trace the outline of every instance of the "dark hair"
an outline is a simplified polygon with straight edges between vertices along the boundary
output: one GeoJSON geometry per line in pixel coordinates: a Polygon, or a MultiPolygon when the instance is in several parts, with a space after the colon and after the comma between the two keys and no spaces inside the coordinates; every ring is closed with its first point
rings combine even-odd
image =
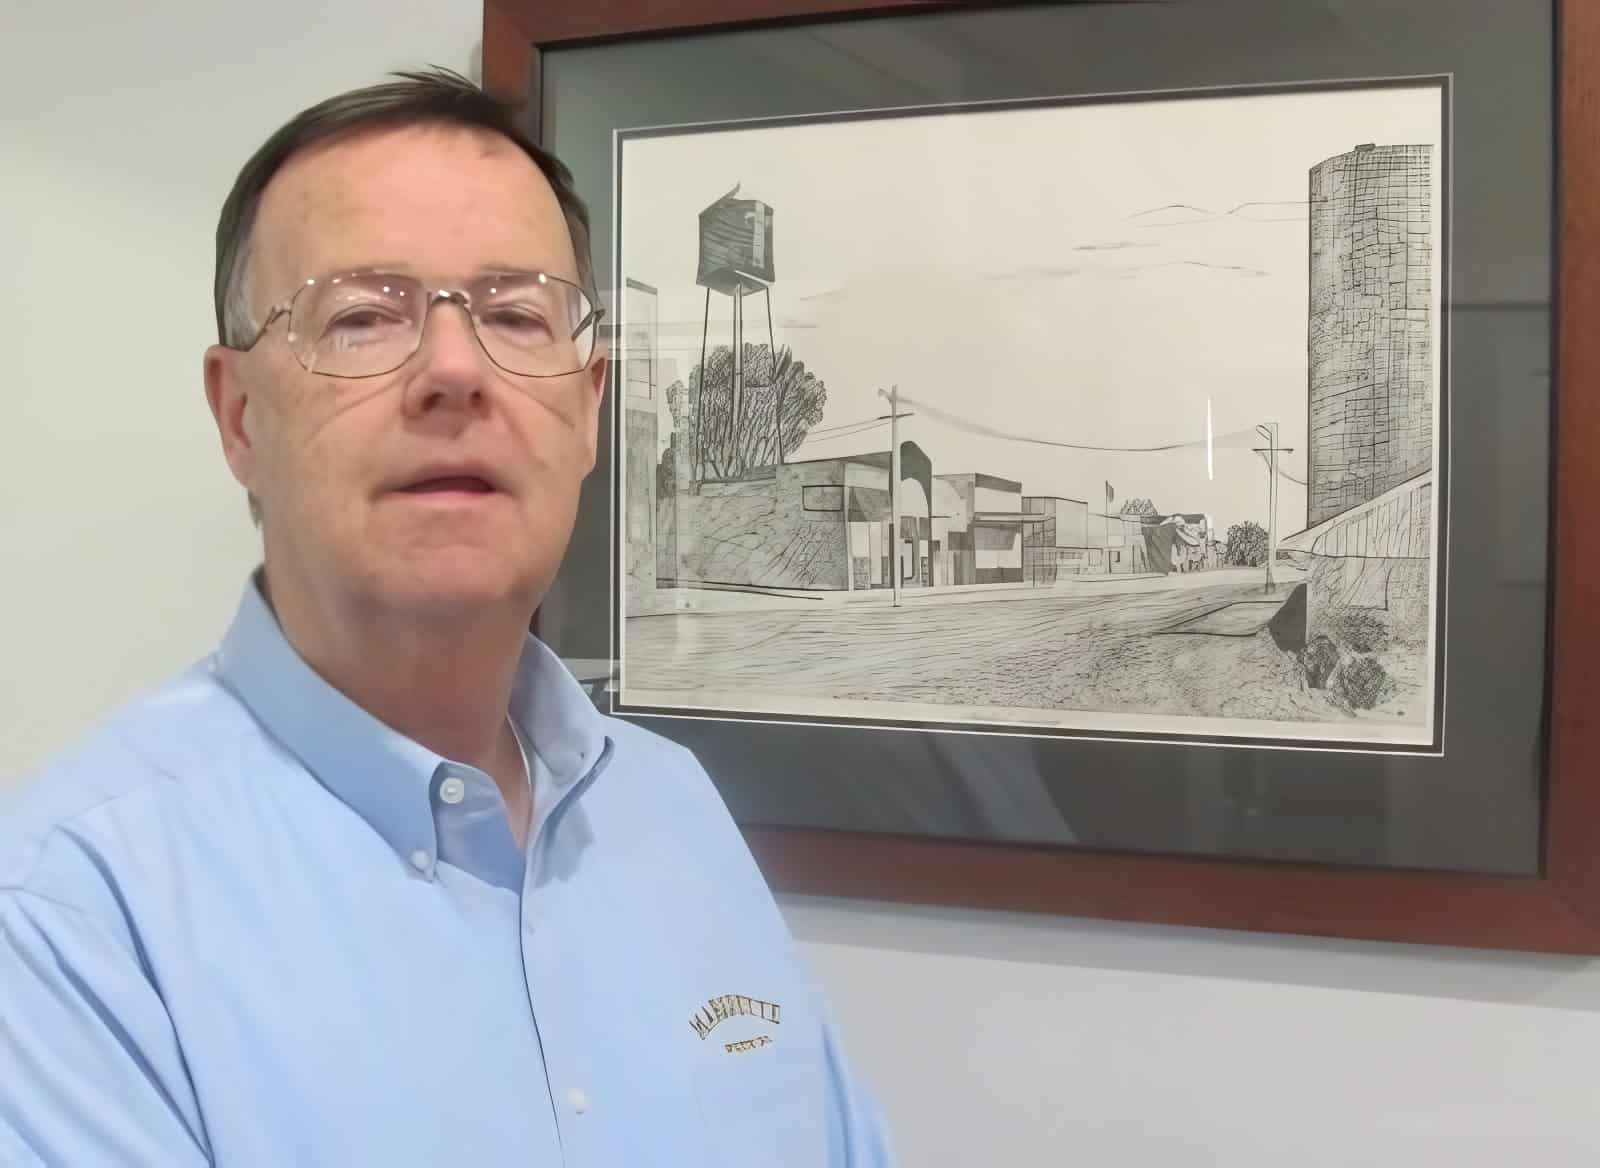
{"type": "Polygon", "coordinates": [[[242,167],[223,205],[217,228],[214,298],[219,340],[224,344],[244,344],[250,337],[237,335],[248,320],[243,300],[244,274],[261,197],[270,180],[293,155],[315,144],[358,131],[431,123],[484,130],[506,137],[531,158],[554,190],[570,233],[581,285],[596,300],[587,208],[575,190],[570,170],[555,157],[534,143],[521,126],[521,105],[490,95],[464,76],[441,67],[422,71],[392,73],[396,80],[342,93],[302,111],[270,137],[242,167]]]}

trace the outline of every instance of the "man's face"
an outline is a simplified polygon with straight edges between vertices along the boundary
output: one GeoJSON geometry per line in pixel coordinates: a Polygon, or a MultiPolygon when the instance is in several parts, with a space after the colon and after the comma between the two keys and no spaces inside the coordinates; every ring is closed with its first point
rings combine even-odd
{"type": "MultiPolygon", "coordinates": [[[[214,348],[207,355],[207,386],[231,469],[262,504],[268,571],[273,584],[310,590],[322,598],[443,616],[497,600],[536,604],[554,577],[574,523],[581,481],[593,467],[605,367],[603,350],[581,371],[558,377],[522,377],[496,367],[481,347],[462,308],[441,300],[430,310],[419,351],[394,372],[362,380],[325,376],[302,368],[286,341],[288,319],[280,317],[249,354],[214,348]]],[[[257,321],[309,279],[372,268],[416,276],[426,289],[458,288],[495,271],[541,271],[578,282],[571,238],[553,191],[530,158],[500,137],[452,127],[417,127],[365,134],[299,154],[276,175],[261,199],[248,272],[249,303],[257,321]]]]}

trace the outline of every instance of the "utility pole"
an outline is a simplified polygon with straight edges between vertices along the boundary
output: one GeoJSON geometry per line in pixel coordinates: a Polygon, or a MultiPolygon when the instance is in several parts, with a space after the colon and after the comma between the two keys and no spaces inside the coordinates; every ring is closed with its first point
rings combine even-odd
{"type": "Polygon", "coordinates": [[[693,399],[693,405],[695,416],[694,441],[690,463],[694,485],[694,493],[699,494],[701,481],[705,478],[705,464],[703,456],[703,445],[705,401],[705,385],[707,377],[706,358],[706,343],[709,319],[709,304],[711,289],[707,286],[703,324],[698,383],[693,399]]]}
{"type": "Polygon", "coordinates": [[[890,489],[891,511],[891,570],[894,607],[900,605],[901,498],[899,486],[901,471],[901,454],[898,436],[898,388],[896,384],[887,392],[880,388],[877,392],[890,402],[891,441],[891,474],[890,489]]]}
{"type": "Polygon", "coordinates": [[[733,336],[730,390],[730,414],[727,428],[728,442],[728,458],[731,465],[727,473],[732,474],[737,473],[731,468],[739,464],[738,452],[740,433],[740,423],[743,401],[744,375],[743,344],[744,334],[743,305],[743,283],[741,279],[735,285],[733,296],[733,336]]]}
{"type": "Polygon", "coordinates": [[[1278,486],[1277,454],[1292,452],[1292,448],[1279,447],[1278,442],[1278,423],[1272,422],[1254,427],[1268,442],[1267,448],[1254,448],[1265,455],[1269,472],[1269,498],[1268,547],[1266,567],[1266,588],[1269,592],[1274,586],[1273,570],[1276,556],[1276,526],[1278,486]]]}
{"type": "Polygon", "coordinates": [[[777,355],[773,331],[770,304],[770,286],[764,290],[766,312],[769,329],[769,374],[774,400],[774,419],[776,450],[776,464],[782,466],[785,461],[783,438],[782,398],[777,375],[777,355]]]}

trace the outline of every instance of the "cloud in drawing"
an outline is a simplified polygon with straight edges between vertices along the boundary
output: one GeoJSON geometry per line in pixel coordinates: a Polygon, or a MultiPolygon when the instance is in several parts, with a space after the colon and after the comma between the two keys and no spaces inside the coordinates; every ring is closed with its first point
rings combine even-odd
{"type": "Polygon", "coordinates": [[[1084,274],[1085,269],[1077,267],[1051,266],[1029,266],[1006,272],[987,273],[983,278],[993,281],[1019,281],[1064,278],[1084,274]]]}
{"type": "Polygon", "coordinates": [[[1304,221],[1308,218],[1306,199],[1293,200],[1253,201],[1243,202],[1225,210],[1215,210],[1182,203],[1175,203],[1147,209],[1131,214],[1128,219],[1141,229],[1158,229],[1221,221],[1246,222],[1271,222],[1304,221]]]}
{"type": "Polygon", "coordinates": [[[1239,276],[1253,278],[1266,276],[1271,274],[1266,270],[1246,265],[1213,263],[1194,260],[1176,260],[1150,265],[1142,265],[1122,270],[1132,272],[1172,267],[1190,267],[1235,274],[1239,276]]]}
{"type": "Polygon", "coordinates": [[[1032,281],[1069,278],[1078,276],[1123,279],[1135,278],[1141,274],[1162,269],[1177,268],[1197,269],[1245,278],[1258,278],[1270,275],[1269,271],[1248,265],[1217,263],[1195,260],[1172,260],[1155,263],[1118,266],[1073,267],[1057,266],[1030,266],[1007,272],[990,273],[985,278],[992,281],[1032,281]]]}
{"type": "Polygon", "coordinates": [[[1150,248],[1158,245],[1151,243],[1127,241],[1112,241],[1081,244],[1074,247],[1074,251],[1112,251],[1139,248],[1150,248]]]}

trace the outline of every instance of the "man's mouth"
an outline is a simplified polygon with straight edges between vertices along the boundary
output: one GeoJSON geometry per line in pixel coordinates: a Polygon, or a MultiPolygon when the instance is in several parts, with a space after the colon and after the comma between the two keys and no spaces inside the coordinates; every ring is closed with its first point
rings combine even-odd
{"type": "Polygon", "coordinates": [[[419,494],[453,492],[482,494],[491,493],[495,489],[486,480],[473,476],[447,476],[426,479],[402,488],[406,493],[419,494]]]}

